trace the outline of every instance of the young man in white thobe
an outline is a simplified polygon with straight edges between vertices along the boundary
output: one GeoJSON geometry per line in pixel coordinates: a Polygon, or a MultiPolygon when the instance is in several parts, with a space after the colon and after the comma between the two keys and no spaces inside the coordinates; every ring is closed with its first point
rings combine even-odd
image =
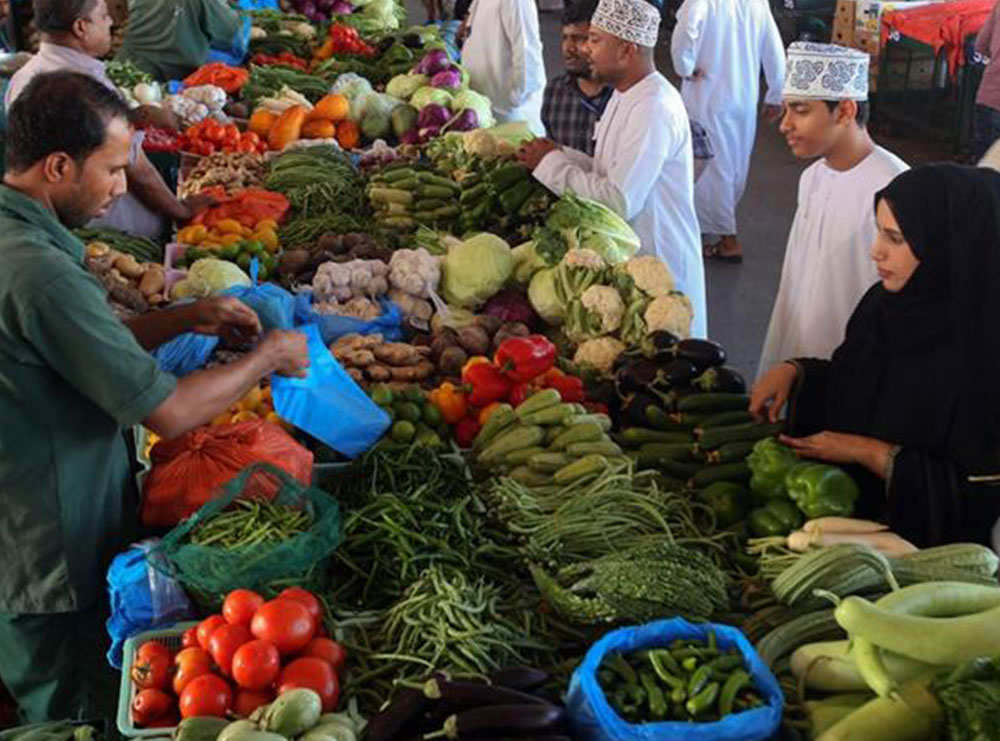
{"type": "Polygon", "coordinates": [[[796,42],[789,49],[781,131],[794,155],[800,158],[822,158],[803,173],[798,190],[798,206],[787,245],[779,288],[760,361],[759,374],[792,357],[828,358],[843,339],[846,324],[862,295],[880,278],[869,253],[877,232],[874,210],[874,195],[908,167],[901,159],[874,143],[867,131],[869,64],[868,54],[837,46],[796,42]]]}
{"type": "Polygon", "coordinates": [[[468,73],[471,87],[487,96],[492,102],[494,115],[499,123],[525,121],[535,135],[545,135],[541,118],[542,102],[546,79],[537,7],[534,0],[474,0],[466,20],[467,36],[462,49],[462,62],[468,73]]]}
{"type": "Polygon", "coordinates": [[[767,86],[765,112],[771,120],[778,120],[785,69],[784,47],[767,0],[686,0],[678,12],[671,43],[674,69],[684,79],[681,91],[689,116],[705,126],[716,154],[695,186],[695,204],[703,239],[720,237],[706,246],[705,255],[730,262],[742,262],[742,249],[737,236],[736,208],[744,192],[756,133],[760,73],[763,68],[767,86]]]}
{"type": "Polygon", "coordinates": [[[678,289],[688,296],[695,310],[691,336],[706,337],[707,327],[704,268],[693,198],[693,160],[690,124],[679,93],[655,68],[653,57],[660,21],[659,11],[645,0],[601,0],[591,23],[589,53],[595,76],[616,89],[595,129],[596,148],[594,158],[540,138],[523,147],[519,157],[541,183],[557,194],[570,191],[609,206],[629,222],[641,241],[640,252],[657,255],[668,264],[678,289]]]}

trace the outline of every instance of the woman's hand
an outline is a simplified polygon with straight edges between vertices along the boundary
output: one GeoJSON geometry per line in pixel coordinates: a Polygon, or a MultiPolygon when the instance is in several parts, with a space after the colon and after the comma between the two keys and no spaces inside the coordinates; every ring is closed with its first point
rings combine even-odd
{"type": "Polygon", "coordinates": [[[789,447],[801,457],[839,464],[860,464],[880,477],[884,476],[889,456],[894,448],[891,444],[877,439],[864,436],[826,431],[802,438],[794,438],[783,435],[779,436],[780,441],[789,447]]]}
{"type": "Polygon", "coordinates": [[[798,375],[798,369],[793,363],[785,362],[773,367],[758,380],[752,388],[749,411],[757,417],[767,417],[770,422],[777,422],[783,409],[787,402],[798,375]]]}
{"type": "Polygon", "coordinates": [[[194,306],[196,317],[192,331],[199,334],[218,336],[227,347],[236,348],[242,347],[256,339],[262,331],[260,320],[253,310],[234,297],[223,296],[197,302],[194,306]]]}

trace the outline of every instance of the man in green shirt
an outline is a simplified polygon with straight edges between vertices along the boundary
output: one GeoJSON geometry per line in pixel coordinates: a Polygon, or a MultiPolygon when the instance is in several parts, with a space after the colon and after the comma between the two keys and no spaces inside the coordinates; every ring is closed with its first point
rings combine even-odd
{"type": "Polygon", "coordinates": [[[234,46],[243,30],[244,19],[223,0],[129,0],[129,16],[123,43],[117,58],[131,61],[137,66],[160,80],[183,79],[207,61],[211,47],[228,49],[234,46]]]}
{"type": "Polygon", "coordinates": [[[274,331],[241,360],[224,367],[194,373],[179,380],[161,371],[148,350],[187,330],[248,340],[261,330],[256,314],[235,299],[214,300],[149,314],[124,324],[114,317],[100,284],[84,269],[84,245],[69,231],[104,212],[123,191],[131,131],[121,97],[90,77],[72,72],[51,72],[35,77],[10,108],[4,180],[0,191],[0,427],[0,677],[16,698],[27,721],[83,716],[110,717],[114,711],[113,673],[102,658],[108,641],[101,622],[107,610],[103,576],[110,559],[125,546],[136,515],[123,506],[130,491],[130,465],[122,429],[140,423],[162,437],[173,438],[214,418],[270,372],[303,376],[309,361],[303,334],[274,331]]]}

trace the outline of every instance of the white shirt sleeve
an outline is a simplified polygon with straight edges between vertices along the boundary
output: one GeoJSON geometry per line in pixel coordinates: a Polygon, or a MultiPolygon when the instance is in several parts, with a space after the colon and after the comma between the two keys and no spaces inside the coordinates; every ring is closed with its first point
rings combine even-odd
{"type": "Polygon", "coordinates": [[[782,101],[782,95],[786,70],[786,60],[785,49],[775,20],[769,7],[764,9],[767,15],[762,41],[761,60],[767,87],[765,98],[765,103],[771,105],[780,105],[782,101]]]}
{"type": "Polygon", "coordinates": [[[695,71],[704,35],[704,28],[708,13],[708,6],[706,0],[686,0],[677,12],[676,25],[672,33],[671,44],[671,51],[674,68],[677,74],[683,78],[691,77],[695,71]]]}
{"type": "Polygon", "coordinates": [[[534,171],[534,177],[555,193],[561,194],[569,190],[583,197],[598,201],[613,209],[626,220],[631,220],[647,202],[650,192],[662,171],[664,162],[678,147],[672,121],[663,119],[662,112],[651,110],[649,105],[641,105],[634,108],[625,124],[618,130],[606,176],[595,173],[590,159],[591,167],[585,167],[579,158],[580,153],[570,153],[565,150],[557,150],[548,154],[534,171]],[[642,125],[637,122],[657,121],[658,125],[642,125]]]}
{"type": "Polygon", "coordinates": [[[519,108],[533,95],[544,88],[545,78],[538,74],[539,69],[544,70],[539,28],[534,3],[523,0],[506,0],[501,7],[501,17],[504,27],[503,31],[512,44],[512,53],[508,104],[513,108],[519,108]],[[534,18],[528,17],[531,12],[535,14],[534,18]]]}

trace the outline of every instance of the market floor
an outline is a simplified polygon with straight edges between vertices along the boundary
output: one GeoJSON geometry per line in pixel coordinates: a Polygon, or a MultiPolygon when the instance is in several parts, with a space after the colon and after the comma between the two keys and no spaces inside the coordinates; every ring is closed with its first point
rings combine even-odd
{"type": "MultiPolygon", "coordinates": [[[[801,173],[809,163],[797,161],[790,153],[776,128],[760,122],[746,192],[739,206],[737,217],[745,256],[742,264],[725,264],[709,260],[706,269],[709,313],[709,335],[728,349],[731,364],[750,379],[756,374],[757,365],[778,284],[787,238],[795,211],[798,182],[801,173]]],[[[947,148],[940,142],[909,138],[879,141],[911,164],[941,159],[947,156],[947,148]]],[[[541,13],[541,27],[547,71],[549,78],[562,73],[559,43],[561,26],[558,13],[541,13]]],[[[658,66],[677,85],[677,78],[673,74],[668,44],[663,44],[658,51],[658,66]]],[[[412,19],[424,19],[422,5],[418,0],[407,0],[412,19]]]]}

